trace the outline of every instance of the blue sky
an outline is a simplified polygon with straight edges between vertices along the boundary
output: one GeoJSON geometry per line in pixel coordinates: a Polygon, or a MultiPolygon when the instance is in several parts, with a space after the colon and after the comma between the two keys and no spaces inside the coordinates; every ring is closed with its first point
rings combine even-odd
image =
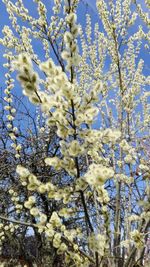
{"type": "MultiPolygon", "coordinates": [[[[5,4],[1,0],[0,3],[0,10],[1,14],[0,25],[0,38],[2,38],[3,37],[2,30],[5,25],[7,25],[11,26],[11,23],[10,23],[8,14],[6,10],[5,4]]],[[[3,56],[4,50],[4,46],[3,48],[0,44],[0,71],[2,75],[1,76],[1,84],[4,80],[3,78],[5,71],[5,70],[2,66],[4,62],[3,56]]],[[[88,4],[91,13],[92,12],[96,17],[96,0],[84,0],[83,2],[88,4]]],[[[33,2],[31,1],[25,0],[24,2],[26,7],[29,8],[30,14],[36,17],[37,13],[36,9],[34,8],[33,7],[33,2]]],[[[51,10],[52,7],[52,2],[54,1],[44,0],[44,2],[47,6],[48,4],[51,10]]],[[[85,18],[85,16],[83,19],[83,10],[81,10],[80,15],[81,13],[81,18],[80,18],[84,24],[85,18]]],[[[85,5],[80,6],[83,8],[84,6],[84,13],[85,11],[85,5]]]]}
{"type": "MultiPolygon", "coordinates": [[[[100,24],[100,28],[102,29],[100,20],[98,17],[96,9],[96,0],[83,0],[84,4],[82,4],[80,5],[80,9],[78,13],[78,21],[83,25],[85,25],[85,16],[87,9],[85,4],[89,5],[88,6],[88,10],[90,11],[92,18],[92,22],[93,24],[98,21],[100,24]]],[[[0,3],[1,18],[0,25],[0,37],[3,37],[2,30],[4,26],[5,25],[10,25],[10,24],[7,12],[5,6],[5,5],[1,0],[0,3]]],[[[4,59],[3,60],[4,46],[3,48],[0,44],[0,62],[1,82],[1,87],[4,87],[4,83],[5,79],[4,80],[4,75],[6,71],[3,67],[4,59]]],[[[149,72],[148,65],[149,67],[149,61],[147,52],[143,47],[141,54],[141,55],[145,62],[145,69],[144,71],[146,75],[150,73],[149,72]]],[[[30,13],[34,16],[36,16],[37,13],[35,8],[33,8],[33,3],[32,1],[24,0],[25,6],[29,8],[30,13]]],[[[54,1],[44,0],[44,2],[49,8],[50,10],[52,7],[52,2],[54,1]]],[[[141,22],[138,18],[136,26],[137,28],[140,23],[141,25],[141,22]]],[[[38,48],[39,53],[43,52],[42,51],[42,47],[41,49],[39,45],[38,48]]],[[[131,33],[135,31],[135,27],[134,26],[131,30],[131,33]]],[[[142,1],[139,2],[141,3],[143,8],[145,9],[145,7],[142,3],[144,2],[142,1]]]]}
{"type": "MultiPolygon", "coordinates": [[[[87,10],[85,7],[85,2],[89,3],[88,4],[88,7],[95,21],[96,17],[96,6],[95,4],[96,0],[84,0],[84,4],[80,4],[81,9],[79,13],[80,13],[80,19],[79,17],[80,23],[86,24],[85,23],[85,13],[87,10]]],[[[0,27],[0,38],[4,37],[3,36],[2,30],[5,25],[9,25],[11,29],[11,23],[10,23],[8,14],[6,10],[5,4],[0,0],[0,10],[1,14],[0,27]]],[[[7,71],[7,69],[3,67],[3,64],[7,61],[3,57],[4,51],[5,53],[5,49],[1,44],[0,47],[0,69],[1,77],[0,84],[0,88],[2,88],[2,92],[3,92],[6,86],[5,85],[5,74],[7,71]]],[[[26,6],[29,10],[29,14],[33,16],[33,17],[37,17],[36,3],[33,7],[33,1],[24,0],[25,8],[26,6]]],[[[15,86],[12,91],[18,98],[22,97],[22,90],[19,83],[15,81],[15,86]]],[[[35,107],[29,102],[27,97],[24,97],[24,98],[23,102],[28,109],[34,111],[35,107]]],[[[37,39],[36,42],[35,51],[41,56],[43,50],[41,46],[37,44],[37,39]]],[[[49,10],[52,10],[53,2],[52,0],[43,0],[47,7],[48,5],[49,10]]],[[[25,116],[21,118],[25,121],[25,116]]],[[[21,111],[23,111],[23,107],[22,106],[21,111]]],[[[15,72],[14,76],[14,78],[16,74],[15,72]]],[[[22,124],[22,128],[23,126],[25,124],[22,124]]],[[[16,1],[11,1],[14,2],[16,1]]]]}

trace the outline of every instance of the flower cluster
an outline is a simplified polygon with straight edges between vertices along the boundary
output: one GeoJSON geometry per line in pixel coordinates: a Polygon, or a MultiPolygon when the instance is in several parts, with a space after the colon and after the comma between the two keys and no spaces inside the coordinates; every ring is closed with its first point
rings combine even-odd
{"type": "Polygon", "coordinates": [[[96,190],[97,190],[98,195],[97,199],[102,205],[106,205],[110,200],[107,190],[104,188],[104,185],[100,186],[97,186],[96,190]]]}
{"type": "Polygon", "coordinates": [[[67,70],[70,70],[71,67],[74,66],[78,65],[79,61],[78,48],[76,40],[77,37],[79,32],[79,27],[80,26],[76,25],[77,17],[75,13],[71,13],[67,15],[66,22],[70,30],[71,31],[66,31],[64,35],[64,41],[66,48],[67,49],[62,52],[62,58],[67,61],[67,70]]]}
{"type": "Polygon", "coordinates": [[[14,205],[15,205],[16,213],[20,214],[22,212],[23,206],[20,200],[18,192],[13,190],[14,189],[9,189],[9,193],[11,197],[11,199],[14,205]]]}
{"type": "Polygon", "coordinates": [[[89,238],[89,246],[92,251],[97,252],[99,252],[97,253],[101,256],[104,256],[105,252],[105,249],[109,247],[108,246],[106,240],[106,236],[103,234],[104,235],[100,234],[91,234],[89,238]]]}
{"type": "Polygon", "coordinates": [[[114,170],[113,169],[109,167],[109,168],[104,166],[100,164],[96,164],[94,163],[90,165],[87,172],[84,176],[85,180],[89,183],[88,184],[92,186],[103,185],[108,179],[113,178],[114,174],[114,170]]]}
{"type": "Polygon", "coordinates": [[[9,53],[4,55],[4,56],[7,60],[7,63],[3,65],[8,69],[8,71],[5,75],[6,79],[6,88],[4,91],[6,95],[4,98],[6,104],[4,108],[5,109],[7,113],[6,118],[7,116],[7,123],[8,133],[11,140],[11,146],[15,151],[15,156],[16,158],[20,158],[20,152],[22,148],[21,144],[18,143],[17,136],[18,129],[17,128],[14,124],[16,110],[13,105],[13,101],[12,90],[14,87],[14,79],[11,78],[12,72],[11,61],[12,61],[14,57],[10,51],[9,53]]]}
{"type": "Polygon", "coordinates": [[[144,237],[143,233],[141,233],[137,230],[136,229],[131,232],[130,233],[131,240],[132,240],[137,248],[140,248],[144,246],[144,237]]]}
{"type": "Polygon", "coordinates": [[[7,224],[0,223],[0,251],[2,248],[2,243],[8,235],[12,235],[18,227],[19,226],[12,224],[14,223],[5,223],[7,224]]]}
{"type": "Polygon", "coordinates": [[[14,68],[18,70],[19,72],[18,79],[21,83],[22,86],[24,90],[23,91],[24,95],[28,96],[30,101],[35,104],[41,103],[40,102],[40,96],[38,95],[38,91],[39,83],[37,74],[32,70],[32,62],[30,58],[26,54],[22,54],[17,57],[17,59],[12,63],[14,64],[14,68]]]}

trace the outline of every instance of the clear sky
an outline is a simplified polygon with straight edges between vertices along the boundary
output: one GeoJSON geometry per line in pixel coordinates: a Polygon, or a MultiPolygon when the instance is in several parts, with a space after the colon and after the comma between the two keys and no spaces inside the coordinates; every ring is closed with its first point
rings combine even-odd
{"type": "MultiPolygon", "coordinates": [[[[94,20],[97,20],[96,5],[96,0],[83,0],[84,4],[81,5],[81,9],[82,9],[79,16],[80,23],[86,24],[85,23],[85,16],[83,16],[87,10],[86,11],[85,5],[88,4],[88,7],[92,16],[94,20]]],[[[3,37],[2,30],[5,24],[11,26],[11,23],[10,23],[8,14],[6,10],[5,4],[0,0],[0,38],[2,38],[3,37]]],[[[4,64],[5,60],[3,57],[4,51],[4,47],[0,45],[0,70],[1,76],[0,87],[4,87],[4,83],[5,79],[4,74],[6,73],[6,69],[3,66],[3,62],[4,64]]],[[[33,3],[32,1],[24,0],[25,6],[30,9],[28,10],[30,11],[29,13],[35,17],[37,16],[37,12],[35,8],[33,8],[33,3]]],[[[51,10],[52,7],[52,3],[53,1],[48,0],[44,0],[44,4],[45,3],[47,7],[48,4],[51,10]]],[[[40,49],[40,47],[37,48],[40,49]]]]}
{"type": "MultiPolygon", "coordinates": [[[[89,5],[88,6],[88,9],[90,12],[92,16],[92,22],[93,24],[98,21],[101,25],[100,19],[98,17],[96,9],[96,0],[83,0],[81,1],[85,3],[81,5],[80,6],[80,10],[78,20],[82,25],[85,25],[85,14],[87,10],[85,4],[89,5]]],[[[2,30],[4,26],[5,25],[10,25],[10,24],[7,12],[6,11],[5,4],[0,0],[0,37],[3,37],[2,30]]],[[[0,83],[2,88],[4,85],[4,74],[6,70],[3,67],[4,60],[3,57],[4,49],[0,44],[0,65],[1,79],[0,83]]],[[[143,48],[141,55],[145,62],[145,70],[144,70],[146,75],[149,74],[149,67],[148,69],[149,64],[149,60],[147,51],[144,49],[143,48]]],[[[31,14],[36,17],[36,15],[37,13],[35,8],[33,8],[33,2],[28,0],[24,0],[25,6],[29,8],[31,14]]],[[[47,7],[48,6],[49,6],[51,10],[52,6],[52,0],[43,0],[47,7]]],[[[137,27],[139,26],[139,22],[141,25],[141,21],[137,20],[136,28],[137,27]]],[[[140,1],[140,3],[141,3],[143,8],[145,9],[145,7],[142,3],[145,1],[140,1]]],[[[131,33],[134,32],[135,28],[131,28],[131,33]]],[[[39,49],[41,48],[38,45],[38,49],[39,49]]],[[[40,50],[39,51],[40,54],[40,50]]]]}

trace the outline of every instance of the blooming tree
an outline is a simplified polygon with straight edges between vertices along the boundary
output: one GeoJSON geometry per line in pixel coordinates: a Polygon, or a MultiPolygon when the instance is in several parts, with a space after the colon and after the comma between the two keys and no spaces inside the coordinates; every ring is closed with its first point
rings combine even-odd
{"type": "MultiPolygon", "coordinates": [[[[149,182],[150,170],[148,146],[150,121],[149,106],[150,93],[148,92],[149,76],[146,76],[143,53],[149,49],[148,15],[144,10],[149,8],[149,2],[145,0],[143,8],[137,1],[125,0],[96,0],[97,12],[97,22],[95,23],[90,12],[86,16],[86,28],[83,22],[78,20],[83,2],[76,0],[54,0],[53,8],[49,11],[47,1],[34,0],[32,5],[37,6],[38,17],[34,18],[26,7],[25,1],[19,0],[14,1],[2,0],[5,4],[12,24],[12,28],[5,26],[3,30],[4,37],[0,41],[2,45],[6,47],[5,57],[8,62],[4,65],[8,70],[6,77],[6,92],[7,127],[14,151],[17,164],[16,171],[13,175],[18,186],[13,187],[13,180],[7,182],[11,202],[0,217],[1,221],[1,246],[7,236],[22,226],[33,230],[34,234],[40,238],[41,243],[47,244],[49,250],[54,249],[62,266],[96,266],[113,266],[120,267],[143,266],[147,264],[146,246],[149,234],[150,216],[149,206],[150,192],[149,182]],[[36,139],[42,153],[38,162],[38,150],[34,150],[36,162],[31,159],[32,151],[28,148],[29,157],[24,157],[25,153],[17,135],[18,128],[14,127],[16,111],[13,107],[13,99],[12,88],[18,85],[13,78],[16,74],[23,94],[29,100],[31,111],[35,105],[38,119],[40,114],[42,121],[42,127],[37,127],[38,134],[34,134],[36,145],[36,139]],[[49,143],[51,130],[56,141],[49,143]],[[43,46],[44,55],[37,49],[36,45],[43,46]],[[10,207],[14,209],[10,214],[10,207]]],[[[41,266],[47,266],[41,254],[41,266]]],[[[57,266],[55,261],[52,266],[57,266]]],[[[39,125],[36,119],[35,124],[39,125]]]]}

